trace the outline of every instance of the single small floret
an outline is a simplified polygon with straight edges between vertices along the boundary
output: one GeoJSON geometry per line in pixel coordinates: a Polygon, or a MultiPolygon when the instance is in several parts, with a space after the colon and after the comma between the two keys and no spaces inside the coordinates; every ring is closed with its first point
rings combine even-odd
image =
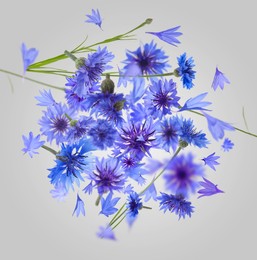
{"type": "Polygon", "coordinates": [[[22,137],[24,144],[24,148],[21,150],[25,153],[28,153],[31,158],[32,158],[34,154],[38,154],[37,150],[45,143],[44,141],[40,141],[40,135],[38,135],[35,137],[34,138],[32,131],[31,133],[30,131],[28,139],[27,137],[23,135],[22,137]]]}

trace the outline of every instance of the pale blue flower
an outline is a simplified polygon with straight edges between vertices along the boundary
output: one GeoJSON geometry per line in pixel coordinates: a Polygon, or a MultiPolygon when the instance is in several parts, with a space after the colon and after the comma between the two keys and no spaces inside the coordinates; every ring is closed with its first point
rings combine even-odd
{"type": "Polygon", "coordinates": [[[212,84],[212,87],[215,91],[219,86],[223,91],[225,83],[230,84],[230,82],[226,76],[221,71],[220,72],[216,66],[216,70],[212,84]]]}
{"type": "Polygon", "coordinates": [[[39,53],[37,49],[33,48],[27,49],[26,45],[24,44],[26,43],[22,43],[21,48],[23,62],[23,66],[24,70],[23,73],[25,74],[26,71],[29,66],[30,65],[34,62],[39,53]]]}
{"type": "Polygon", "coordinates": [[[40,135],[38,135],[35,137],[34,138],[32,131],[31,133],[30,131],[28,139],[25,135],[22,136],[24,144],[25,147],[21,150],[25,153],[28,153],[31,158],[32,158],[34,154],[38,154],[37,150],[45,143],[44,141],[40,141],[40,135]]]}
{"type": "Polygon", "coordinates": [[[92,14],[90,15],[86,15],[89,19],[88,18],[85,22],[89,23],[93,23],[97,25],[102,29],[101,26],[102,22],[102,18],[101,17],[98,9],[94,10],[93,8],[92,10],[92,14]]]}
{"type": "Polygon", "coordinates": [[[73,214],[74,215],[75,213],[77,218],[81,213],[84,217],[85,215],[85,210],[84,203],[81,199],[77,193],[77,200],[76,204],[73,214]]]}
{"type": "Polygon", "coordinates": [[[199,183],[203,188],[203,189],[198,190],[198,193],[202,195],[198,196],[198,198],[200,198],[204,196],[209,196],[219,193],[224,193],[224,191],[218,189],[217,187],[218,186],[214,184],[205,178],[203,176],[204,182],[200,181],[199,183]]]}

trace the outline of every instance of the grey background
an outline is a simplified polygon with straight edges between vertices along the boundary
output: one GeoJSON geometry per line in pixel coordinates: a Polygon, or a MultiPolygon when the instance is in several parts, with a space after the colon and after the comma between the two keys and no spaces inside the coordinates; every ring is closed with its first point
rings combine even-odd
{"type": "MultiPolygon", "coordinates": [[[[41,115],[41,109],[36,106],[35,98],[42,86],[11,77],[12,88],[6,75],[0,73],[0,109],[1,113],[0,142],[1,146],[0,219],[0,259],[102,259],[172,259],[256,259],[256,216],[256,162],[257,140],[238,132],[228,134],[235,144],[235,148],[229,153],[223,153],[220,149],[220,143],[211,145],[222,157],[216,172],[208,171],[209,179],[218,184],[225,194],[193,201],[196,210],[191,219],[177,221],[176,217],[158,211],[158,207],[154,205],[152,211],[143,211],[133,228],[129,229],[125,223],[121,224],[117,230],[118,242],[97,239],[95,235],[99,225],[105,223],[105,218],[99,215],[91,201],[86,204],[87,217],[77,218],[71,216],[74,206],[74,197],[72,196],[62,204],[51,198],[49,191],[51,187],[47,178],[48,170],[53,164],[51,155],[43,151],[32,160],[21,152],[23,146],[21,136],[31,130],[37,133],[39,129],[37,122],[41,115]]],[[[190,93],[184,91],[183,97],[209,91],[208,99],[213,102],[213,115],[231,123],[239,128],[245,128],[242,113],[244,107],[249,129],[257,134],[256,109],[256,11],[254,1],[250,0],[240,1],[167,1],[163,0],[153,1],[88,1],[84,0],[68,1],[51,0],[37,1],[27,0],[21,1],[1,0],[0,17],[1,34],[0,67],[18,73],[22,72],[20,45],[23,41],[30,47],[35,47],[40,50],[38,61],[61,53],[66,49],[71,49],[78,44],[88,35],[89,44],[126,31],[137,25],[149,17],[153,18],[153,24],[138,31],[139,41],[116,43],[108,47],[116,56],[117,61],[125,59],[125,48],[133,50],[141,43],[149,42],[152,38],[143,31],[158,31],[180,25],[183,35],[180,39],[182,43],[177,49],[155,39],[161,47],[168,51],[174,65],[176,57],[185,51],[195,59],[197,73],[196,86],[190,93]],[[216,65],[227,75],[231,82],[223,91],[214,91],[210,88],[216,65]],[[103,19],[103,31],[91,24],[84,23],[85,15],[91,12],[91,8],[99,8],[103,19]]],[[[27,76],[61,86],[66,82],[63,78],[50,77],[30,73],[27,76]]],[[[63,97],[61,92],[53,91],[57,100],[63,97]]],[[[199,127],[206,128],[206,124],[199,120],[199,127]]],[[[73,68],[71,63],[67,61],[67,67],[73,68]]],[[[210,151],[203,151],[205,156],[210,151]]]]}

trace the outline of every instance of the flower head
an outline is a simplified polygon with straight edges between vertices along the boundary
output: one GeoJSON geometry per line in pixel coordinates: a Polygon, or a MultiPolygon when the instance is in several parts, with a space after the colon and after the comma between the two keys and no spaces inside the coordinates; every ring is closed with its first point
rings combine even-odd
{"type": "Polygon", "coordinates": [[[198,198],[200,198],[204,196],[209,196],[219,193],[225,193],[217,188],[217,185],[214,184],[205,178],[203,177],[204,182],[202,181],[199,182],[199,183],[203,188],[203,189],[198,190],[198,193],[202,195],[198,196],[198,198]]]}
{"type": "Polygon", "coordinates": [[[38,55],[38,50],[34,48],[27,49],[26,45],[24,44],[26,43],[22,43],[21,48],[23,64],[24,72],[23,70],[24,75],[26,71],[30,64],[31,65],[33,63],[38,55]]]}
{"type": "Polygon", "coordinates": [[[166,188],[167,189],[176,194],[182,194],[186,198],[191,191],[193,194],[198,186],[198,178],[199,176],[203,176],[204,172],[204,171],[203,167],[199,164],[194,163],[193,159],[193,155],[190,153],[187,155],[181,155],[176,157],[171,161],[166,169],[165,173],[163,176],[165,180],[165,184],[166,188]]]}
{"type": "Polygon", "coordinates": [[[89,23],[93,23],[97,25],[102,29],[101,26],[102,22],[102,18],[101,17],[98,9],[94,10],[93,8],[92,10],[92,14],[90,15],[86,15],[89,19],[88,18],[85,22],[89,23]]]}
{"type": "MultiPolygon", "coordinates": [[[[127,70],[131,70],[131,67],[136,67],[132,70],[137,70],[136,68],[139,68],[141,72],[141,75],[146,74],[160,74],[164,72],[169,65],[167,64],[167,60],[168,56],[166,56],[163,50],[157,48],[153,41],[152,40],[150,44],[145,44],[142,49],[140,47],[135,51],[134,52],[130,51],[127,52],[127,60],[124,61],[125,65],[124,69],[127,70]]],[[[133,77],[135,73],[133,71],[132,75],[133,77]]]]}
{"type": "Polygon", "coordinates": [[[194,85],[192,81],[195,77],[195,73],[197,73],[191,68],[195,67],[193,58],[191,57],[188,59],[187,60],[186,53],[184,53],[179,57],[177,58],[179,67],[175,70],[177,75],[180,77],[181,77],[181,81],[183,82],[183,87],[188,88],[186,89],[191,89],[194,85]]]}
{"type": "Polygon", "coordinates": [[[161,193],[161,196],[157,197],[158,200],[160,200],[160,210],[164,210],[165,213],[168,210],[173,213],[174,212],[177,216],[178,214],[179,220],[181,217],[185,218],[187,214],[190,218],[191,217],[191,213],[193,213],[193,208],[194,208],[189,201],[186,201],[182,195],[169,195],[165,193],[161,193]]]}
{"type": "Polygon", "coordinates": [[[92,170],[92,164],[93,160],[92,156],[90,152],[94,149],[92,145],[89,141],[84,139],[80,139],[80,141],[71,145],[67,145],[61,144],[61,150],[56,156],[56,166],[48,170],[51,172],[48,176],[52,184],[56,186],[60,183],[68,190],[71,186],[73,189],[73,184],[76,183],[79,187],[80,181],[84,181],[83,174],[92,170]]]}
{"type": "Polygon", "coordinates": [[[125,182],[126,178],[119,162],[119,160],[113,158],[109,158],[107,159],[103,158],[100,162],[97,158],[96,161],[96,169],[91,176],[91,178],[94,182],[99,194],[101,195],[107,192],[120,191],[123,189],[125,182]]]}
{"type": "Polygon", "coordinates": [[[34,138],[32,131],[31,133],[30,131],[28,139],[27,137],[23,135],[22,137],[24,144],[25,147],[21,150],[25,153],[28,153],[31,158],[32,158],[34,154],[38,154],[37,149],[38,149],[45,143],[44,141],[40,141],[40,135],[38,135],[35,137],[34,138]]]}
{"type": "Polygon", "coordinates": [[[215,91],[219,86],[223,91],[225,83],[230,84],[230,82],[226,76],[221,71],[220,72],[216,66],[216,70],[212,84],[212,87],[215,91]]]}
{"type": "Polygon", "coordinates": [[[231,151],[229,150],[233,149],[234,144],[230,139],[226,138],[225,139],[222,145],[223,150],[226,152],[231,151]]]}
{"type": "Polygon", "coordinates": [[[178,27],[171,28],[163,31],[157,32],[145,32],[156,36],[160,39],[174,46],[178,46],[176,45],[180,43],[180,41],[176,38],[182,35],[182,33],[177,31],[180,27],[181,26],[176,26],[178,27]]]}
{"type": "Polygon", "coordinates": [[[215,165],[219,165],[219,164],[216,160],[220,158],[220,156],[215,156],[215,152],[206,157],[202,159],[204,161],[205,165],[207,165],[215,171],[216,171],[215,165]]]}
{"type": "Polygon", "coordinates": [[[75,207],[73,214],[74,215],[75,213],[77,218],[81,213],[84,217],[85,215],[85,210],[84,203],[81,199],[77,193],[77,199],[75,207]]]}

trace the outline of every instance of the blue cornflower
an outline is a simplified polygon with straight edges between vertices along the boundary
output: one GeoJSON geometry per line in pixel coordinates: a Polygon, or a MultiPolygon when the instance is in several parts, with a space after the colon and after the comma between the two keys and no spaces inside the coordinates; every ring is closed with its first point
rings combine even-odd
{"type": "Polygon", "coordinates": [[[88,172],[91,172],[92,168],[93,160],[91,153],[94,149],[90,141],[84,139],[80,139],[80,141],[71,145],[61,144],[61,150],[56,156],[56,166],[50,169],[49,168],[50,173],[48,177],[51,183],[55,186],[60,184],[64,186],[68,191],[71,186],[73,188],[74,181],[79,187],[80,181],[84,181],[84,177],[82,175],[88,172]]]}
{"type": "Polygon", "coordinates": [[[232,131],[236,129],[228,123],[225,122],[211,116],[205,113],[203,113],[207,120],[208,124],[208,128],[213,137],[217,142],[219,138],[220,139],[223,139],[224,135],[224,132],[225,130],[232,131]]]}
{"type": "Polygon", "coordinates": [[[217,187],[218,186],[214,184],[205,178],[203,176],[204,182],[202,181],[198,183],[204,188],[199,190],[198,189],[198,193],[203,195],[198,196],[198,198],[200,198],[204,196],[209,196],[219,193],[224,193],[224,191],[218,189],[217,187]]]}
{"type": "Polygon", "coordinates": [[[137,160],[141,160],[146,154],[150,155],[149,151],[152,146],[153,148],[155,139],[154,135],[155,131],[155,126],[151,117],[149,119],[144,121],[143,123],[139,122],[135,122],[135,123],[129,121],[128,123],[121,128],[119,134],[119,138],[116,143],[118,147],[119,147],[124,150],[123,154],[131,153],[131,155],[136,157],[137,160]]]}
{"type": "Polygon", "coordinates": [[[52,90],[48,90],[48,91],[44,89],[43,91],[40,91],[40,95],[42,96],[38,96],[34,97],[40,102],[36,105],[42,106],[46,106],[46,107],[50,106],[54,106],[58,104],[57,103],[53,97],[51,91],[52,90]]]}
{"type": "Polygon", "coordinates": [[[185,103],[183,107],[181,107],[179,111],[190,110],[209,110],[204,108],[205,107],[211,104],[211,103],[212,102],[202,101],[208,93],[206,92],[207,93],[203,93],[193,98],[188,99],[185,103]]]}
{"type": "MultiPolygon", "coordinates": [[[[141,71],[141,75],[146,74],[162,74],[166,69],[166,68],[170,66],[168,65],[167,60],[168,56],[166,56],[163,50],[157,48],[153,41],[152,40],[150,44],[146,44],[142,47],[144,48],[139,48],[133,52],[128,50],[126,54],[127,58],[128,59],[124,61],[125,64],[124,71],[131,70],[131,66],[136,68],[139,67],[141,71]]],[[[135,76],[134,74],[131,76],[135,76]]],[[[126,75],[129,76],[131,75],[126,75]]]]}
{"type": "Polygon", "coordinates": [[[72,76],[70,81],[65,85],[72,86],[72,90],[78,97],[83,98],[87,97],[87,94],[91,92],[96,89],[96,85],[101,78],[102,73],[106,70],[112,68],[108,63],[115,57],[110,51],[109,53],[106,46],[102,50],[99,46],[95,52],[88,54],[88,57],[78,64],[80,65],[75,75],[72,76]]]}
{"type": "Polygon", "coordinates": [[[195,66],[193,58],[191,56],[188,60],[185,53],[178,57],[177,59],[179,67],[175,70],[175,74],[181,77],[181,81],[183,82],[183,87],[188,88],[186,89],[191,89],[194,85],[192,81],[194,78],[195,80],[195,73],[197,72],[192,69],[195,66]]]}
{"type": "Polygon", "coordinates": [[[44,141],[40,141],[40,135],[38,135],[35,137],[34,137],[32,132],[29,132],[29,136],[27,139],[27,137],[23,135],[22,137],[24,144],[24,148],[21,150],[25,153],[28,153],[31,158],[32,158],[34,154],[38,154],[37,150],[45,143],[44,141]]]}
{"type": "Polygon", "coordinates": [[[75,207],[73,214],[74,215],[75,213],[77,218],[80,214],[81,214],[85,216],[85,210],[84,203],[81,199],[77,193],[77,199],[75,207]]]}
{"type": "Polygon", "coordinates": [[[108,159],[103,158],[100,162],[97,157],[96,160],[96,171],[91,174],[91,178],[94,182],[99,194],[101,195],[107,192],[120,191],[124,188],[124,186],[126,179],[124,172],[122,169],[121,165],[117,159],[113,158],[106,158],[108,159]]]}
{"type": "Polygon", "coordinates": [[[112,193],[110,192],[106,198],[105,200],[102,196],[101,199],[101,208],[102,208],[100,212],[100,214],[103,214],[108,217],[108,216],[113,214],[119,209],[115,208],[115,206],[118,202],[121,199],[119,198],[112,198],[112,193]]]}
{"type": "Polygon", "coordinates": [[[156,82],[157,81],[153,81],[149,88],[149,89],[146,93],[145,101],[145,105],[151,115],[155,118],[160,118],[160,119],[164,116],[168,114],[171,114],[171,108],[174,107],[178,107],[179,105],[178,100],[179,102],[180,97],[177,96],[177,93],[176,84],[172,79],[168,81],[168,80],[165,79],[164,81],[160,80],[156,82]]]}
{"type": "Polygon", "coordinates": [[[164,175],[163,176],[165,180],[165,187],[173,193],[178,194],[182,194],[186,198],[191,191],[193,194],[198,186],[198,180],[197,180],[199,176],[203,176],[204,172],[204,168],[199,164],[194,163],[193,156],[190,152],[188,155],[183,155],[178,156],[171,160],[167,167],[164,175]]]}
{"type": "Polygon", "coordinates": [[[219,165],[219,164],[216,160],[220,158],[220,156],[215,156],[215,152],[206,157],[202,159],[204,161],[205,165],[207,165],[215,171],[216,171],[215,165],[219,165]]]}
{"type": "Polygon", "coordinates": [[[170,29],[158,32],[145,32],[156,36],[160,39],[174,46],[178,46],[176,45],[180,43],[180,41],[176,38],[182,35],[182,33],[177,31],[180,27],[181,26],[176,26],[178,27],[170,28],[170,29]]]}
{"type": "Polygon", "coordinates": [[[74,112],[70,110],[67,106],[60,103],[59,103],[54,106],[48,107],[47,106],[47,111],[43,111],[43,116],[39,121],[39,125],[41,126],[40,131],[41,131],[43,135],[47,136],[47,141],[51,143],[54,139],[55,140],[57,145],[62,142],[65,142],[67,139],[67,133],[69,129],[70,125],[70,121],[69,117],[73,117],[72,116],[74,112]]]}
{"type": "Polygon", "coordinates": [[[227,152],[231,150],[233,148],[234,144],[230,139],[226,138],[225,137],[224,143],[223,141],[222,147],[225,152],[227,152]]]}
{"type": "Polygon", "coordinates": [[[27,49],[26,45],[23,43],[22,42],[21,48],[23,63],[23,73],[25,74],[26,71],[30,64],[31,65],[33,63],[38,55],[39,51],[34,48],[27,49]]]}
{"type": "Polygon", "coordinates": [[[230,84],[230,82],[222,72],[218,70],[217,66],[216,69],[214,77],[212,84],[212,87],[215,91],[219,86],[222,90],[224,89],[224,85],[225,83],[230,84]]]}
{"type": "Polygon", "coordinates": [[[170,152],[170,148],[172,148],[174,152],[176,150],[179,143],[179,135],[178,135],[180,128],[179,124],[177,122],[177,118],[175,117],[171,117],[169,118],[164,118],[162,121],[161,120],[157,126],[156,131],[156,142],[161,149],[162,147],[165,151],[170,152]]]}
{"type": "Polygon", "coordinates": [[[200,148],[205,147],[207,147],[207,145],[209,142],[205,136],[207,135],[201,132],[197,132],[193,124],[193,121],[190,119],[177,118],[177,123],[180,127],[178,134],[180,138],[181,141],[186,142],[186,143],[191,145],[192,144],[200,148]]]}
{"type": "Polygon", "coordinates": [[[100,229],[98,233],[97,232],[97,236],[100,238],[103,238],[112,240],[116,240],[116,239],[115,235],[112,229],[108,224],[106,227],[104,227],[100,226],[99,229],[100,229]]]}
{"type": "Polygon", "coordinates": [[[131,192],[128,197],[126,206],[127,210],[127,220],[129,225],[131,226],[134,222],[135,221],[140,209],[142,209],[143,205],[139,196],[136,192],[131,192]]]}
{"type": "Polygon", "coordinates": [[[101,26],[102,22],[102,18],[101,17],[98,9],[94,10],[93,8],[92,10],[92,14],[90,15],[86,15],[89,19],[88,18],[85,22],[89,23],[93,23],[97,25],[102,29],[101,26]]]}
{"type": "Polygon", "coordinates": [[[63,183],[60,182],[55,185],[54,189],[50,191],[51,194],[53,198],[54,198],[60,201],[64,201],[64,200],[67,196],[68,195],[68,191],[63,184],[63,183]]]}
{"type": "Polygon", "coordinates": [[[70,144],[71,143],[75,142],[84,137],[88,134],[90,128],[94,122],[94,120],[90,117],[85,116],[81,116],[78,120],[74,120],[69,124],[71,125],[67,133],[67,140],[70,144]]]}
{"type": "Polygon", "coordinates": [[[89,131],[88,130],[88,134],[92,139],[92,141],[94,145],[101,149],[105,149],[112,146],[118,134],[116,130],[111,123],[103,119],[98,119],[91,127],[89,131]]]}
{"type": "Polygon", "coordinates": [[[179,220],[181,217],[185,218],[187,214],[190,218],[191,217],[191,213],[193,213],[193,208],[194,208],[191,204],[191,202],[185,200],[183,196],[179,195],[169,195],[165,193],[161,193],[161,196],[157,197],[158,200],[160,200],[160,210],[164,210],[165,213],[168,210],[173,213],[174,212],[177,216],[178,214],[179,220]]]}

